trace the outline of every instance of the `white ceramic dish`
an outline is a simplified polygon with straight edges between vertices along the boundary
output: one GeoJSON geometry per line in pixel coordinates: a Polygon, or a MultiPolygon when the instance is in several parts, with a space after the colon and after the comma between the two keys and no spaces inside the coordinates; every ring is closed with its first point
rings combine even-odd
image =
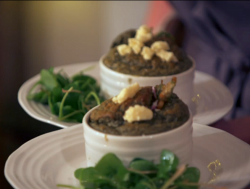
{"type": "Polygon", "coordinates": [[[171,79],[175,76],[177,79],[177,83],[174,89],[174,91],[178,96],[185,103],[189,106],[191,106],[194,93],[194,79],[195,67],[195,63],[193,60],[193,64],[191,68],[186,71],[179,74],[168,76],[155,77],[137,76],[129,75],[117,72],[105,66],[106,65],[102,62],[104,57],[102,57],[99,62],[100,66],[101,86],[101,88],[103,92],[107,98],[110,98],[119,94],[122,89],[125,88],[134,83],[138,83],[141,86],[152,86],[159,85],[161,81],[162,80],[165,84],[171,81],[171,79]]]}
{"type": "MultiPolygon", "coordinates": [[[[193,121],[197,123],[206,124],[210,124],[218,120],[224,116],[232,107],[233,103],[233,99],[231,94],[229,90],[219,81],[213,77],[199,71],[195,71],[194,90],[194,94],[192,106],[193,121]]],[[[50,112],[49,107],[32,101],[28,101],[27,98],[28,92],[35,82],[39,80],[40,76],[36,75],[30,79],[25,82],[20,88],[18,92],[18,100],[23,109],[32,117],[36,119],[62,128],[66,128],[77,124],[78,123],[63,122],[58,120],[57,117],[50,112]]],[[[95,78],[100,82],[100,76],[99,74],[100,70],[98,62],[90,62],[88,63],[81,63],[56,67],[55,71],[62,69],[70,76],[90,66],[96,65],[94,69],[87,72],[87,73],[95,78]]]]}
{"type": "Polygon", "coordinates": [[[172,130],[165,132],[157,134],[140,136],[118,136],[107,134],[97,131],[90,127],[88,123],[90,115],[93,109],[84,116],[83,121],[84,134],[85,144],[85,149],[87,161],[87,166],[93,166],[107,153],[112,152],[116,154],[123,162],[127,167],[130,161],[135,157],[141,157],[159,163],[159,155],[163,149],[168,149],[175,153],[179,158],[181,164],[188,164],[191,162],[192,154],[192,148],[193,144],[192,139],[192,115],[190,115],[189,119],[182,125],[172,130]]]}
{"type": "MultiPolygon", "coordinates": [[[[4,172],[7,179],[12,186],[16,189],[57,189],[56,184],[64,184],[77,185],[78,183],[73,174],[76,169],[82,167],[86,167],[86,160],[84,150],[83,128],[81,123],[77,126],[49,133],[38,137],[26,143],[10,155],[6,163],[4,172]]],[[[217,181],[213,184],[226,186],[229,189],[241,189],[249,183],[250,173],[250,149],[249,145],[229,134],[223,131],[206,126],[197,124],[193,124],[193,157],[191,165],[199,168],[201,172],[201,182],[207,182],[213,179],[217,181]],[[215,160],[219,160],[221,164],[213,174],[208,170],[207,166],[211,164],[210,169],[217,161],[215,160]]]]}

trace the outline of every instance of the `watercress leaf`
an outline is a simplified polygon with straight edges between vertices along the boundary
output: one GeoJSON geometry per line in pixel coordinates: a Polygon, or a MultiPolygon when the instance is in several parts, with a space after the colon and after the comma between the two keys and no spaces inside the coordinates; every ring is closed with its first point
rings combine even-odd
{"type": "Polygon", "coordinates": [[[176,170],[176,167],[177,169],[179,163],[179,159],[177,158],[175,154],[170,151],[166,150],[162,150],[160,158],[160,162],[159,166],[158,177],[164,177],[170,172],[176,170]]]}
{"type": "MultiPolygon", "coordinates": [[[[78,86],[72,83],[71,83],[66,86],[64,88],[65,91],[69,90],[72,87],[73,88],[71,92],[69,92],[69,95],[68,93],[67,97],[64,102],[64,105],[68,105],[77,110],[78,108],[78,103],[80,95],[82,94],[78,86]]],[[[65,92],[62,94],[65,95],[65,92]]]]}
{"type": "Polygon", "coordinates": [[[54,68],[52,67],[51,66],[48,70],[49,72],[53,74],[54,68]]]}
{"type": "Polygon", "coordinates": [[[152,179],[156,187],[157,188],[161,188],[165,182],[165,181],[169,179],[168,177],[163,178],[165,179],[155,177],[155,178],[152,179]]]}
{"type": "Polygon", "coordinates": [[[40,100],[40,103],[45,104],[47,105],[48,103],[48,93],[46,92],[44,92],[40,100]]]}
{"type": "Polygon", "coordinates": [[[84,113],[78,113],[71,117],[73,118],[73,119],[80,123],[82,123],[82,119],[83,119],[85,113],[88,113],[86,112],[84,113]]]}
{"type": "Polygon", "coordinates": [[[94,105],[99,105],[101,103],[99,98],[97,94],[93,91],[92,91],[88,94],[87,95],[85,99],[85,102],[94,102],[93,106],[94,105]]]}
{"type": "Polygon", "coordinates": [[[148,182],[144,180],[140,181],[139,184],[138,182],[134,188],[135,189],[154,189],[154,187],[148,182]]]}
{"type": "Polygon", "coordinates": [[[129,164],[129,168],[130,166],[130,165],[134,162],[142,160],[146,160],[145,159],[136,157],[137,158],[134,158],[129,164]]]}
{"type": "MultiPolygon", "coordinates": [[[[73,78],[75,81],[70,80],[67,76],[63,74],[59,71],[58,73],[53,73],[54,70],[53,67],[47,70],[41,70],[40,75],[40,80],[36,82],[30,90],[27,96],[27,100],[34,100],[37,102],[45,104],[49,104],[50,109],[53,114],[58,115],[60,120],[66,121],[81,122],[84,115],[87,111],[95,106],[100,103],[104,101],[104,97],[99,94],[100,88],[94,78],[90,76],[82,74],[83,72],[74,76],[73,78]],[[32,91],[39,85],[41,89],[39,93],[32,94],[32,91]],[[65,95],[70,88],[72,88],[70,92],[65,95]],[[72,109],[68,108],[63,108],[66,106],[70,106],[72,109]],[[65,113],[70,112],[69,114],[64,115],[65,113]],[[88,96],[87,100],[84,99],[88,96]],[[81,95],[81,99],[79,98],[81,95]],[[46,92],[47,94],[43,93],[46,92]]],[[[89,68],[84,71],[86,71],[91,68],[89,68]]]]}
{"type": "Polygon", "coordinates": [[[57,81],[55,77],[50,71],[43,69],[42,69],[40,73],[41,77],[41,81],[44,86],[49,90],[51,90],[55,87],[59,85],[58,84],[57,81]]]}
{"type": "Polygon", "coordinates": [[[84,189],[96,189],[97,187],[97,182],[95,181],[99,180],[100,176],[101,177],[103,176],[101,175],[96,171],[94,167],[90,167],[86,168],[81,168],[77,169],[74,173],[74,175],[80,182],[83,187],[84,185],[84,189]]]}
{"type": "Polygon", "coordinates": [[[43,91],[41,91],[37,93],[30,94],[28,97],[29,100],[33,100],[37,102],[40,102],[40,100],[45,92],[43,91]]]}
{"type": "Polygon", "coordinates": [[[89,84],[95,84],[96,82],[96,80],[92,77],[88,75],[84,75],[80,74],[75,76],[72,78],[73,83],[74,82],[77,81],[84,81],[84,82],[88,81],[89,84]]]}
{"type": "Polygon", "coordinates": [[[139,182],[143,180],[144,180],[149,183],[151,184],[149,185],[151,185],[153,189],[157,189],[155,184],[152,179],[157,175],[153,174],[154,176],[153,175],[151,179],[150,176],[138,171],[135,171],[131,169],[129,169],[130,173],[129,182],[132,183],[128,186],[132,186],[131,185],[133,186],[137,184],[139,182]]]}
{"type": "Polygon", "coordinates": [[[80,181],[81,185],[83,185],[85,189],[86,188],[92,189],[100,188],[100,186],[106,186],[106,185],[110,186],[110,182],[109,180],[105,178],[106,177],[102,175],[93,167],[90,167],[86,168],[81,168],[76,170],[74,174],[76,178],[80,181]]]}
{"type": "Polygon", "coordinates": [[[74,90],[81,91],[81,87],[75,83],[71,82],[73,83],[70,83],[63,88],[63,89],[67,90],[71,88],[72,86],[74,90]]]}
{"type": "Polygon", "coordinates": [[[114,177],[119,181],[125,181],[129,179],[129,173],[121,161],[116,155],[112,153],[109,153],[107,154],[101,158],[101,160],[97,163],[95,167],[98,172],[105,176],[110,178],[114,177]]]}
{"type": "Polygon", "coordinates": [[[72,106],[67,105],[63,107],[63,114],[64,116],[71,113],[75,111],[76,110],[71,107],[72,106]]]}
{"type": "Polygon", "coordinates": [[[199,182],[200,176],[200,172],[198,168],[192,167],[188,167],[184,173],[183,176],[186,181],[186,179],[190,182],[199,182]]]}
{"type": "Polygon", "coordinates": [[[62,99],[64,95],[62,92],[62,88],[59,86],[55,87],[54,87],[51,92],[52,98],[52,103],[60,102],[62,99]]]}
{"type": "Polygon", "coordinates": [[[38,85],[42,85],[41,80],[40,80],[36,82],[31,88],[28,93],[27,98],[29,100],[33,100],[34,96],[34,94],[32,94],[32,92],[38,85]]]}
{"type": "Polygon", "coordinates": [[[88,89],[94,91],[96,91],[99,87],[97,84],[86,82],[86,84],[81,86],[83,89],[84,90],[88,89]]]}
{"type": "Polygon", "coordinates": [[[75,176],[85,188],[90,188],[95,185],[95,189],[97,188],[101,188],[101,189],[105,188],[109,188],[110,189],[115,188],[113,189],[119,188],[119,183],[115,181],[112,179],[105,177],[105,175],[103,175],[93,167],[88,167],[90,168],[81,168],[76,170],[74,174],[75,176]]]}
{"type": "Polygon", "coordinates": [[[84,91],[81,86],[83,86],[81,85],[85,83],[85,81],[75,81],[73,82],[72,83],[72,84],[79,87],[80,91],[84,92],[82,91],[84,91]]]}
{"type": "Polygon", "coordinates": [[[53,107],[52,99],[52,95],[53,94],[49,93],[48,98],[48,104],[53,115],[54,113],[55,115],[54,105],[53,107]]]}
{"type": "Polygon", "coordinates": [[[46,91],[41,91],[37,93],[30,94],[28,97],[29,100],[35,100],[33,101],[38,102],[44,104],[48,104],[48,92],[46,91]]]}
{"type": "Polygon", "coordinates": [[[68,105],[72,107],[73,109],[77,110],[78,108],[78,102],[80,94],[79,93],[71,92],[70,92],[65,100],[64,104],[65,106],[68,105]]]}
{"type": "MultiPolygon", "coordinates": [[[[99,184],[99,185],[98,189],[119,189],[115,186],[113,186],[109,183],[103,183],[99,184]]],[[[95,189],[97,189],[96,187],[95,189]]]]}
{"type": "Polygon", "coordinates": [[[98,171],[93,167],[90,167],[86,168],[81,168],[77,169],[74,173],[74,176],[81,182],[91,182],[97,180],[95,179],[99,179],[99,177],[103,176],[101,175],[100,175],[98,171]]]}
{"type": "Polygon", "coordinates": [[[97,184],[93,183],[86,183],[82,184],[82,189],[97,189],[97,187],[98,189],[97,184]]]}
{"type": "Polygon", "coordinates": [[[52,113],[56,115],[59,115],[59,110],[61,102],[57,102],[52,105],[53,109],[52,113]]]}
{"type": "Polygon", "coordinates": [[[80,109],[84,110],[87,108],[85,107],[84,106],[84,96],[81,94],[78,99],[78,108],[80,111],[80,109]]]}
{"type": "Polygon", "coordinates": [[[131,169],[141,171],[156,171],[157,169],[157,168],[152,161],[145,160],[141,159],[143,160],[132,161],[129,166],[131,169]]]}
{"type": "Polygon", "coordinates": [[[70,83],[69,79],[68,78],[63,76],[59,73],[56,74],[56,79],[59,84],[62,88],[70,83]]]}
{"type": "Polygon", "coordinates": [[[139,174],[132,172],[131,171],[129,178],[129,180],[127,182],[127,188],[131,187],[132,188],[139,182],[143,179],[145,178],[143,177],[139,174]]]}

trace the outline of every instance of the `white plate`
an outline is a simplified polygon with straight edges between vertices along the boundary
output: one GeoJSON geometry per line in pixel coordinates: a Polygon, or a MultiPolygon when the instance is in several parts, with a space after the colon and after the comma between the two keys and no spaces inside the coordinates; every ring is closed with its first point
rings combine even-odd
{"type": "MultiPolygon", "coordinates": [[[[194,116],[193,118],[194,122],[202,124],[210,124],[218,120],[224,116],[232,108],[233,102],[233,98],[229,90],[219,81],[213,77],[207,74],[197,71],[195,73],[194,89],[195,95],[193,99],[193,107],[190,108],[194,116]]],[[[57,119],[57,117],[50,112],[49,107],[32,101],[28,101],[27,98],[28,92],[33,85],[40,79],[40,75],[36,75],[24,83],[19,90],[18,95],[18,100],[23,109],[32,117],[38,120],[57,126],[62,128],[66,128],[73,125],[77,123],[63,122],[57,119]]],[[[75,74],[83,69],[96,64],[95,68],[86,73],[96,78],[99,82],[100,79],[98,62],[91,62],[89,63],[81,63],[63,66],[57,67],[56,66],[55,71],[62,69],[70,76],[75,74]]]]}
{"type": "MultiPolygon", "coordinates": [[[[81,124],[74,127],[69,128],[49,133],[38,137],[26,143],[10,155],[5,165],[5,175],[10,184],[16,189],[57,189],[56,184],[66,184],[78,186],[78,182],[74,177],[74,171],[78,168],[86,166],[86,162],[84,149],[83,130],[81,124]]],[[[201,177],[200,182],[209,182],[212,178],[216,181],[212,184],[228,187],[228,189],[238,189],[242,188],[248,184],[250,176],[250,146],[233,136],[221,130],[206,126],[197,124],[193,124],[194,131],[193,134],[193,157],[191,166],[195,166],[199,168],[201,172],[201,177]],[[217,159],[221,164],[213,174],[209,171],[207,167],[211,162],[215,162],[217,159]]],[[[213,164],[209,167],[212,168],[213,164]]]]}

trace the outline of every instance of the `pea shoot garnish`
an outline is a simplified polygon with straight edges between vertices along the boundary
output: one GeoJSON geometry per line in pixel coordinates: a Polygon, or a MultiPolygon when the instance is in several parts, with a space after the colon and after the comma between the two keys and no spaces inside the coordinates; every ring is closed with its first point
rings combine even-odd
{"type": "Polygon", "coordinates": [[[45,105],[49,105],[50,109],[53,114],[57,115],[59,120],[63,121],[74,122],[82,122],[83,117],[90,109],[103,102],[104,98],[100,94],[100,88],[97,82],[94,78],[84,73],[93,68],[94,67],[89,67],[76,74],[71,77],[69,77],[61,70],[55,74],[53,67],[47,70],[43,69],[40,73],[40,80],[33,85],[28,94],[27,99],[32,100],[45,105]],[[39,91],[33,93],[34,89],[40,87],[39,91]]]}

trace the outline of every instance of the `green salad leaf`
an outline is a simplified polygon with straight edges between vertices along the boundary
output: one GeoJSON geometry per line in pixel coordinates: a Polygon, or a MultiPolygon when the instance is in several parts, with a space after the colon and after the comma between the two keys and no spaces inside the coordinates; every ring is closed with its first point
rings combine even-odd
{"type": "Polygon", "coordinates": [[[177,158],[175,154],[167,150],[163,150],[161,154],[159,168],[158,177],[163,177],[163,178],[167,176],[167,175],[173,173],[171,172],[176,171],[176,169],[179,163],[179,159],[177,158]]]}
{"type": "Polygon", "coordinates": [[[132,160],[132,161],[129,166],[129,168],[134,169],[132,170],[143,171],[151,171],[148,173],[152,172],[153,173],[157,171],[157,168],[155,164],[151,161],[146,160],[142,159],[138,159],[139,158],[132,160]]]}
{"type": "Polygon", "coordinates": [[[42,80],[40,80],[43,85],[46,89],[51,90],[55,87],[58,86],[58,81],[57,83],[56,77],[53,73],[52,71],[43,69],[43,71],[42,69],[40,73],[41,79],[42,80]]]}
{"type": "Polygon", "coordinates": [[[95,169],[100,173],[109,177],[110,178],[115,178],[117,181],[122,182],[128,180],[129,171],[126,169],[121,161],[116,155],[112,153],[108,153],[96,164],[95,169]]]}
{"type": "Polygon", "coordinates": [[[160,163],[156,164],[151,161],[146,160],[141,158],[136,158],[132,160],[127,169],[123,164],[121,160],[113,153],[109,153],[103,156],[101,159],[94,167],[82,168],[77,169],[74,174],[75,178],[79,180],[79,185],[78,187],[60,184],[56,185],[63,188],[82,189],[148,189],[197,189],[199,186],[200,172],[198,168],[192,167],[188,167],[185,165],[179,165],[179,161],[175,154],[167,150],[162,150],[160,157],[160,163]]]}
{"type": "Polygon", "coordinates": [[[53,67],[47,70],[43,69],[40,73],[40,80],[33,85],[28,94],[27,99],[46,105],[49,105],[50,109],[53,114],[57,115],[59,120],[63,121],[72,122],[81,122],[84,115],[92,108],[104,101],[104,97],[100,93],[100,88],[96,80],[92,77],[83,73],[93,68],[92,66],[76,74],[70,78],[61,70],[55,74],[53,67]],[[41,89],[37,92],[32,92],[38,87],[41,89]]]}

